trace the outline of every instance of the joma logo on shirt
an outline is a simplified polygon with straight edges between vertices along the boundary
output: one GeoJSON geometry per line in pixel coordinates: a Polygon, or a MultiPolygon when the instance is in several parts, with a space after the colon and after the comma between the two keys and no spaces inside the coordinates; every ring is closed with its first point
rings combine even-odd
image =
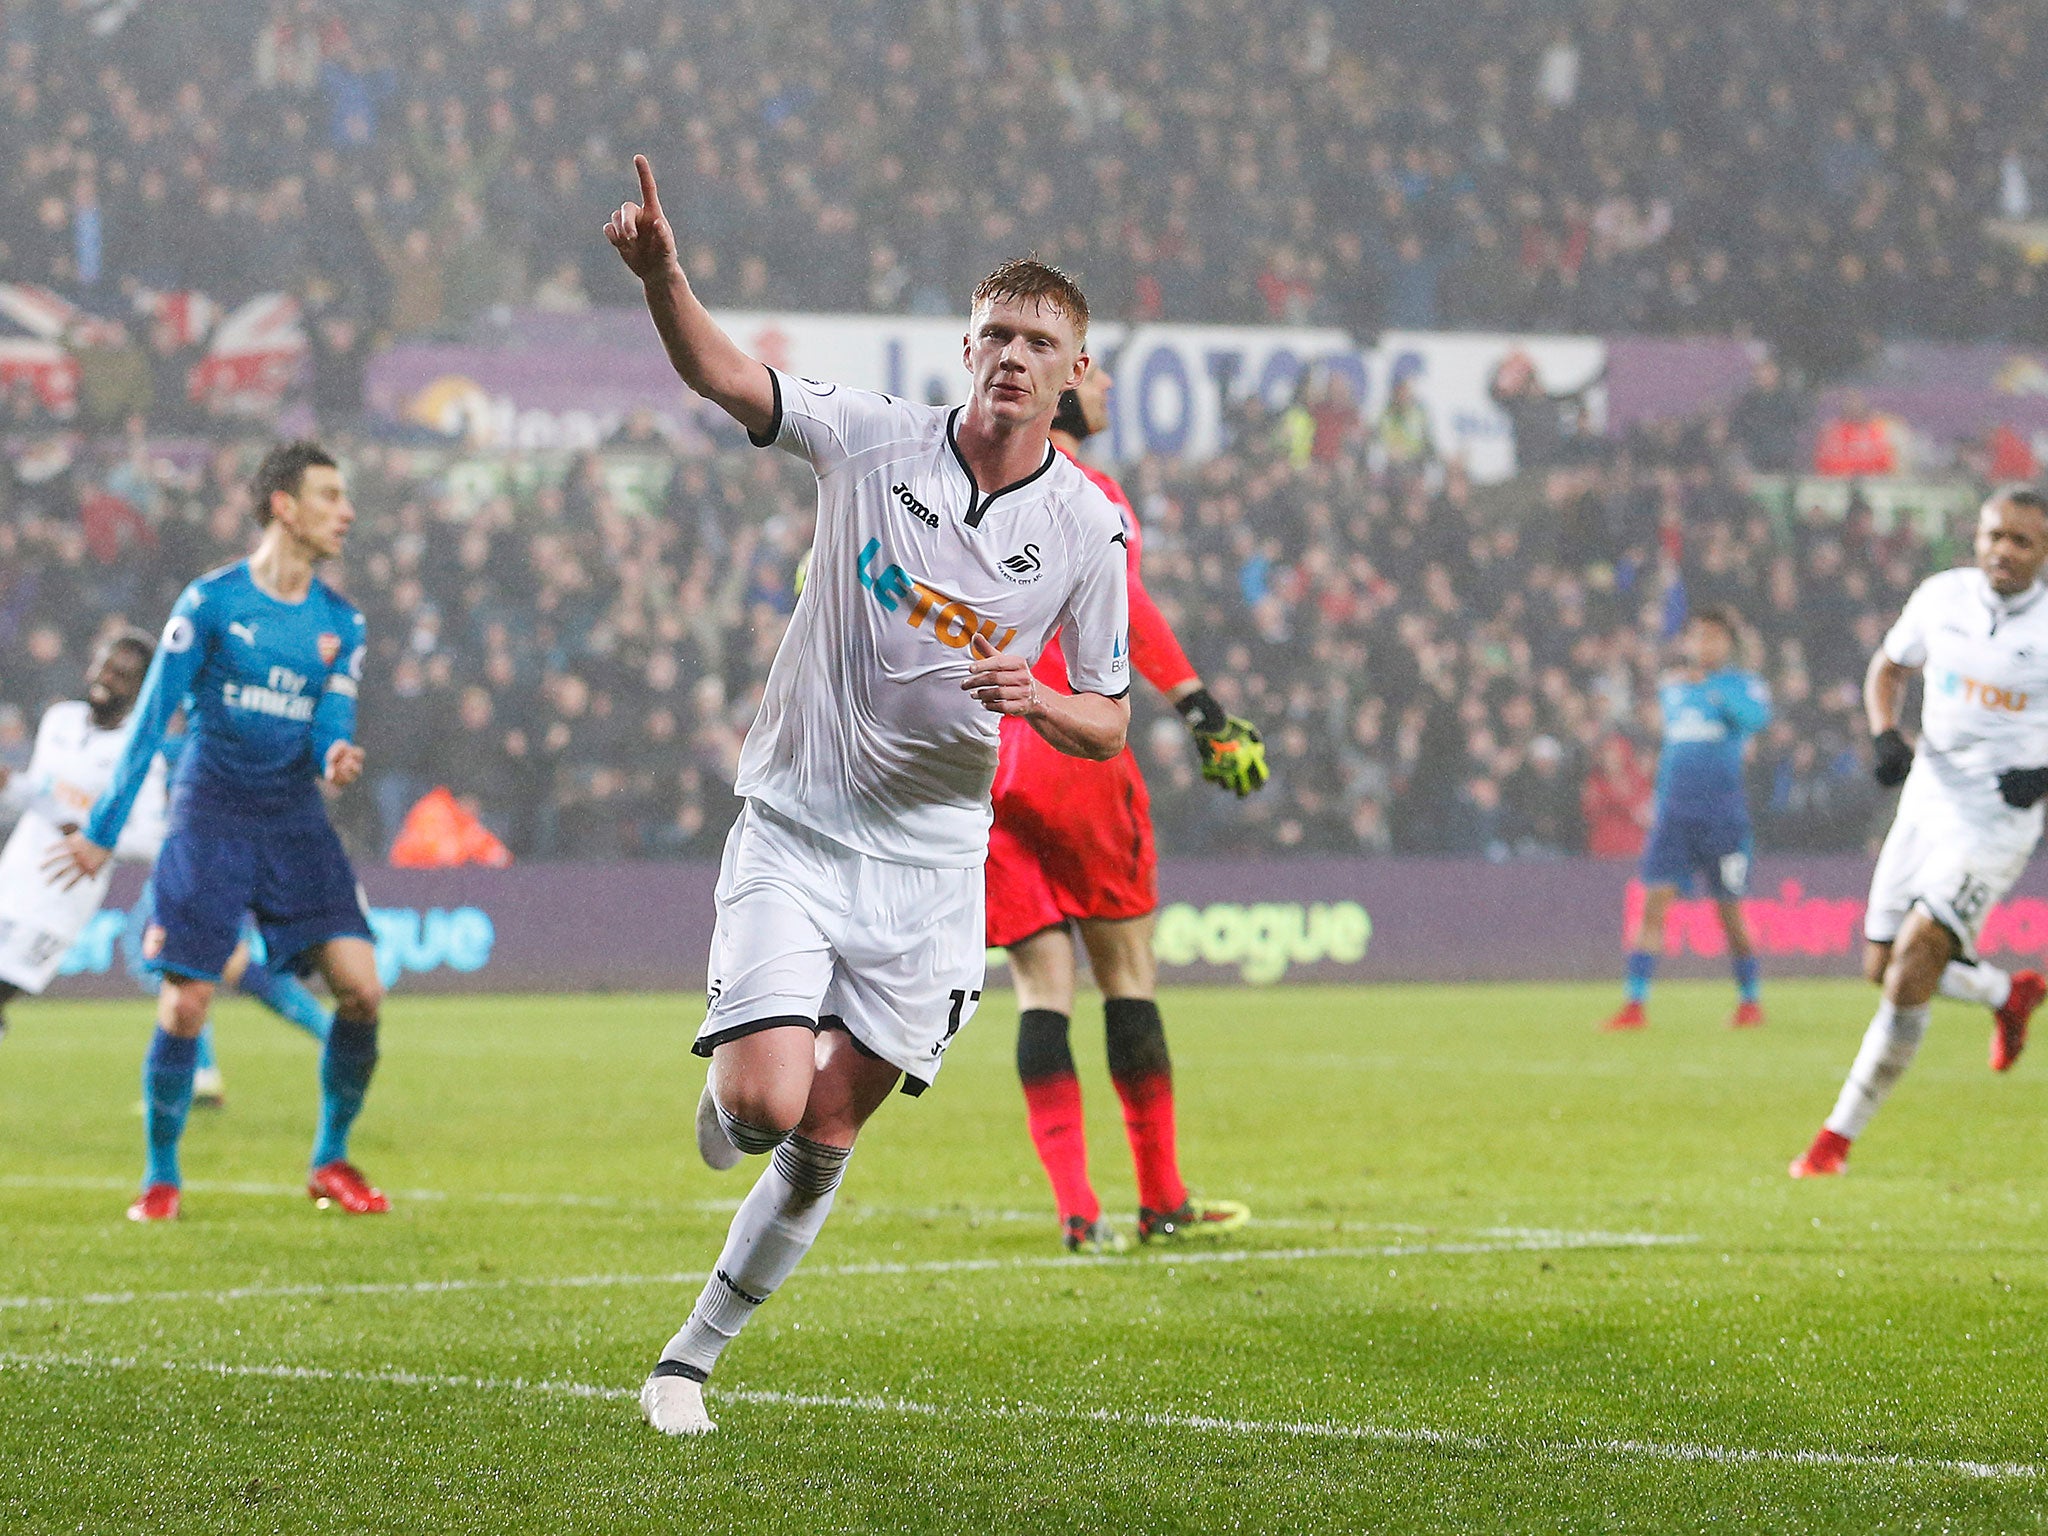
{"type": "Polygon", "coordinates": [[[2014,692],[1956,673],[1944,673],[1937,680],[1937,685],[1942,692],[1983,708],[2008,712],[2022,712],[2027,706],[2029,695],[2024,692],[2014,692]]]}
{"type": "Polygon", "coordinates": [[[870,539],[861,551],[857,567],[858,580],[886,611],[903,611],[911,628],[921,630],[927,617],[932,619],[931,633],[943,644],[955,649],[965,648],[977,632],[996,650],[1006,649],[1018,631],[1012,626],[997,637],[995,621],[982,619],[971,607],[910,577],[901,567],[892,563],[875,573],[868,569],[882,553],[880,539],[870,539]]]}
{"type": "Polygon", "coordinates": [[[898,483],[892,487],[892,492],[907,510],[933,528],[938,528],[940,521],[939,516],[910,491],[906,483],[898,483]]]}

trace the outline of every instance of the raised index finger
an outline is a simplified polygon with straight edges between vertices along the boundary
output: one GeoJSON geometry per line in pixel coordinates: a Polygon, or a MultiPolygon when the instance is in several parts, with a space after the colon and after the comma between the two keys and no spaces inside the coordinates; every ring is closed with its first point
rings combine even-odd
{"type": "Polygon", "coordinates": [[[635,154],[634,162],[642,193],[642,205],[650,215],[659,217],[660,209],[657,189],[650,163],[645,155],[635,154]]]}

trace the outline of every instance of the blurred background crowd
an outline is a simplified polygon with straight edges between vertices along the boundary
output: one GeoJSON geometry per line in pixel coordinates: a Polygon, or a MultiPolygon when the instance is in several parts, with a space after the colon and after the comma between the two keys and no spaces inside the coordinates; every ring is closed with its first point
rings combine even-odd
{"type": "Polygon", "coordinates": [[[432,8],[370,0],[7,0],[0,4],[0,269],[71,296],[196,288],[227,304],[273,288],[311,296],[345,353],[364,332],[457,330],[494,304],[564,308],[632,296],[596,229],[628,193],[631,151],[660,145],[690,265],[709,303],[745,308],[950,313],[978,277],[1022,242],[1079,273],[1101,312],[1129,319],[1335,323],[1354,329],[1753,330],[1798,366],[1825,369],[1901,326],[1920,336],[2048,340],[2036,271],[1998,233],[2043,211],[2048,19],[2026,0],[1486,0],[1418,15],[1409,5],[1264,0],[776,0],[721,7],[657,6],[645,0],[467,0],[432,8]]]}
{"type": "Polygon", "coordinates": [[[619,0],[469,0],[435,8],[318,0],[0,0],[0,276],[134,328],[133,379],[82,383],[116,407],[63,428],[32,388],[9,389],[0,429],[0,760],[19,761],[42,705],[74,693],[94,635],[120,617],[153,629],[186,579],[245,552],[256,431],[194,405],[191,336],[146,296],[200,289],[219,306],[282,290],[302,306],[312,357],[296,392],[347,457],[363,518],[339,577],[367,613],[374,646],[361,702],[372,789],[339,805],[358,851],[380,853],[423,791],[448,784],[522,857],[709,856],[725,835],[738,746],[790,607],[813,504],[802,465],[726,442],[686,453],[643,431],[480,499],[451,492],[444,451],[359,434],[364,363],[386,339],[458,334],[508,308],[565,312],[637,298],[597,229],[624,195],[629,153],[659,145],[694,282],[713,305],[950,315],[978,276],[1025,244],[1074,270],[1106,317],[1387,328],[1749,334],[1779,358],[1731,408],[1682,424],[1598,438],[1560,400],[1502,392],[1525,467],[1508,485],[1473,488],[1400,393],[1375,420],[1312,392],[1279,415],[1246,405],[1218,459],[1119,465],[1147,528],[1147,579],[1218,695],[1266,730],[1275,785],[1242,806],[1202,785],[1178,719],[1146,700],[1134,728],[1169,851],[1626,855],[1641,843],[1655,758],[1655,682],[1688,603],[1734,603],[1779,705],[1752,765],[1763,847],[1860,847],[1874,812],[1856,692],[1864,661],[1914,581],[1958,556],[1945,534],[1800,513],[1754,491],[1751,471],[1790,469],[1814,436],[1802,380],[1836,376],[1891,336],[2048,343],[2048,309],[2016,232],[2041,217],[2048,21],[2037,6],[1988,0],[1481,0],[1416,21],[1410,7],[1241,0],[764,0],[715,9],[619,0]],[[655,460],[652,504],[623,503],[606,466],[621,455],[655,460]]]}
{"type": "MultiPolygon", "coordinates": [[[[1197,467],[1148,460],[1125,477],[1145,525],[1147,582],[1220,699],[1264,728],[1275,774],[1271,790],[1240,805],[1199,781],[1185,728],[1156,698],[1142,697],[1132,739],[1153,784],[1163,847],[1180,852],[1470,853],[1496,858],[1635,852],[1648,818],[1656,736],[1655,686],[1687,604],[1731,602],[1745,614],[1779,707],[1752,770],[1764,847],[1815,850],[1860,847],[1876,808],[1865,767],[1858,684],[1866,658],[1915,581],[1959,552],[1900,527],[1882,538],[1860,505],[1845,520],[1773,517],[1747,489],[1748,458],[1725,416],[1613,443],[1590,439],[1567,461],[1476,492],[1454,464],[1387,457],[1388,422],[1322,421],[1303,405],[1275,418],[1247,408],[1230,453],[1197,467]]],[[[570,460],[560,481],[459,506],[423,449],[344,441],[362,518],[338,576],[365,611],[373,641],[361,702],[372,792],[340,802],[357,846],[381,852],[422,792],[449,785],[523,858],[712,855],[729,825],[738,748],[794,599],[794,570],[811,539],[814,496],[807,468],[782,454],[730,447],[665,463],[666,490],[646,512],[620,505],[598,451],[570,460]]],[[[74,694],[93,636],[122,615],[155,627],[185,579],[244,553],[252,530],[244,479],[262,439],[223,444],[186,467],[116,441],[0,489],[0,753],[17,752],[42,703],[74,694]]]]}

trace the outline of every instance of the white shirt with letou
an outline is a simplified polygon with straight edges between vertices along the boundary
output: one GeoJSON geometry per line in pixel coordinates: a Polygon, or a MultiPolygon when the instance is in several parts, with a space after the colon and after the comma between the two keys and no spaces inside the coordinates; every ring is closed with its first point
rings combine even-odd
{"type": "MultiPolygon", "coordinates": [[[[21,818],[0,853],[0,979],[38,994],[57,971],[65,953],[103,903],[112,876],[112,861],[95,876],[67,888],[52,881],[44,865],[63,842],[62,826],[82,824],[111,781],[129,734],[128,722],[108,731],[96,725],[84,700],[52,704],[40,721],[29,766],[7,786],[5,798],[23,803],[21,818]]],[[[115,853],[120,859],[152,860],[160,849],[166,829],[166,771],[163,757],[155,757],[115,853]]]]}
{"type": "Polygon", "coordinates": [[[736,790],[829,839],[881,860],[935,868],[972,868],[985,862],[1000,721],[964,690],[973,635],[1032,660],[1060,632],[1074,691],[1121,697],[1130,681],[1124,530],[1117,510],[1075,465],[1050,447],[1036,472],[1009,487],[979,489],[964,464],[954,435],[960,408],[924,406],[866,390],[809,381],[771,370],[777,398],[775,421],[757,446],[778,445],[810,461],[818,477],[817,530],[804,588],[771,667],[762,704],[742,750],[736,790]]]}
{"type": "Polygon", "coordinates": [[[1944,824],[2030,846],[2042,832],[2043,806],[2018,809],[2007,804],[1998,790],[1998,775],[2010,768],[2048,767],[2048,587],[2039,582],[2014,598],[2000,598],[1980,569],[1969,567],[1940,572],[1919,585],[1883,642],[1883,652],[1894,664],[1923,670],[1924,693],[1918,750],[1900,802],[1899,817],[1944,824]]]}

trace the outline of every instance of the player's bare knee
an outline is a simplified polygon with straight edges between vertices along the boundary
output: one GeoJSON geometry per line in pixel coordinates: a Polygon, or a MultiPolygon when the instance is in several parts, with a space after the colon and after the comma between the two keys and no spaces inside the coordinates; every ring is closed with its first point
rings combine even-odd
{"type": "Polygon", "coordinates": [[[1872,984],[1882,986],[1890,963],[1892,948],[1890,943],[1868,942],[1863,953],[1863,972],[1866,980],[1872,984]]]}
{"type": "Polygon", "coordinates": [[[797,1127],[804,1114],[808,1084],[714,1072],[712,1080],[713,1101],[722,1127],[735,1146],[750,1155],[774,1149],[797,1127]]]}
{"type": "Polygon", "coordinates": [[[1152,947],[1153,919],[1148,915],[1132,919],[1084,921],[1081,926],[1082,935],[1097,982],[1107,998],[1151,999],[1156,992],[1156,963],[1152,947]]]}
{"type": "Polygon", "coordinates": [[[167,984],[159,1000],[159,1020],[168,1033],[183,1038],[197,1037],[203,1029],[210,1011],[212,987],[204,983],[186,981],[167,984]]]}
{"type": "Polygon", "coordinates": [[[793,1130],[802,1117],[802,1106],[789,1095],[774,1092],[720,1091],[715,1094],[715,1101],[728,1135],[742,1151],[758,1152],[778,1143],[793,1130]]]}
{"type": "Polygon", "coordinates": [[[337,1013],[342,1017],[366,1023],[377,1017],[384,994],[381,983],[374,977],[339,978],[331,982],[337,1013]]]}
{"type": "Polygon", "coordinates": [[[1942,971],[1956,955],[1957,944],[1946,928],[1924,913],[1915,912],[1908,920],[1891,949],[1890,960],[1883,977],[1884,996],[1895,1005],[1917,1005],[1933,997],[1942,971]]]}

